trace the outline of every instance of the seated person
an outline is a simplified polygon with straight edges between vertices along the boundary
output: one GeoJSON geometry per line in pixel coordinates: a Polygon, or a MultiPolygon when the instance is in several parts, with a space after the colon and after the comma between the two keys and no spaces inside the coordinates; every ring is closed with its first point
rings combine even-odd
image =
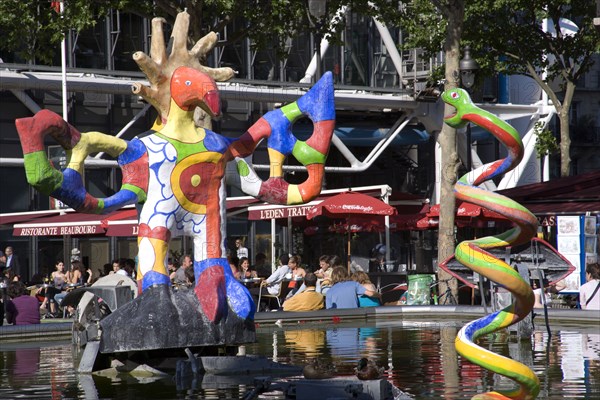
{"type": "Polygon", "coordinates": [[[251,294],[257,299],[259,294],[262,290],[262,294],[278,295],[281,283],[285,279],[290,279],[292,271],[288,265],[290,258],[288,255],[285,254],[280,257],[279,261],[280,265],[269,277],[261,282],[261,287],[255,288],[250,289],[251,294]]]}
{"type": "Polygon", "coordinates": [[[72,270],[67,272],[66,274],[68,286],[67,285],[66,291],[62,291],[54,296],[54,299],[59,306],[61,305],[62,301],[66,296],[69,290],[71,290],[76,286],[82,285],[83,281],[83,272],[85,268],[81,261],[76,260],[71,262],[72,270]]]}
{"type": "Polygon", "coordinates": [[[180,267],[175,270],[170,276],[172,283],[176,286],[187,286],[186,270],[190,268],[193,272],[193,259],[191,255],[187,254],[181,257],[180,267]]]}
{"type": "MultiPolygon", "coordinates": [[[[360,284],[367,289],[371,291],[376,292],[375,286],[370,280],[369,276],[365,272],[361,271],[357,271],[352,274],[352,279],[360,284]]],[[[358,297],[360,307],[369,307],[380,306],[381,302],[379,297],[370,297],[366,295],[362,295],[358,297]]]]}
{"type": "Polygon", "coordinates": [[[82,262],[78,261],[72,261],[71,266],[71,270],[66,273],[67,277],[68,284],[73,285],[81,285],[83,282],[83,275],[85,268],[82,262]]]}
{"type": "Polygon", "coordinates": [[[8,289],[8,294],[11,299],[6,303],[6,318],[7,322],[16,325],[21,325],[40,324],[40,314],[38,306],[38,301],[36,297],[28,295],[26,287],[21,281],[14,281],[9,284],[8,289]]]}
{"type": "Polygon", "coordinates": [[[318,285],[321,293],[325,294],[327,290],[331,287],[331,278],[332,268],[330,262],[330,256],[326,255],[322,255],[319,259],[319,263],[320,269],[314,272],[319,280],[320,285],[318,285]]]}
{"type": "Polygon", "coordinates": [[[258,271],[253,270],[247,257],[240,257],[239,262],[237,270],[238,270],[240,275],[240,279],[249,279],[256,278],[258,277],[257,272],[258,271]]]}
{"type": "Polygon", "coordinates": [[[372,297],[380,297],[380,293],[366,288],[355,281],[351,280],[346,268],[338,266],[332,270],[332,286],[327,293],[326,298],[326,308],[358,308],[359,306],[358,296],[365,295],[372,297]]]}
{"type": "Polygon", "coordinates": [[[315,274],[311,273],[307,273],[304,277],[305,290],[286,300],[283,305],[283,311],[310,311],[322,309],[324,308],[324,297],[321,293],[316,293],[316,288],[317,278],[315,274]]]}
{"type": "Polygon", "coordinates": [[[301,259],[299,255],[295,255],[289,258],[288,265],[291,271],[291,276],[285,278],[290,279],[289,285],[290,291],[286,297],[289,298],[296,294],[302,292],[306,286],[303,286],[303,279],[306,274],[305,269],[301,265],[301,259]]]}
{"type": "Polygon", "coordinates": [[[55,266],[56,270],[52,272],[50,279],[52,283],[52,286],[45,288],[40,288],[37,294],[44,295],[44,299],[41,305],[40,304],[40,309],[45,309],[49,303],[51,314],[56,314],[58,310],[56,306],[57,300],[54,298],[58,295],[64,290],[66,289],[67,281],[68,278],[65,272],[65,268],[64,264],[62,260],[58,260],[55,266]]]}

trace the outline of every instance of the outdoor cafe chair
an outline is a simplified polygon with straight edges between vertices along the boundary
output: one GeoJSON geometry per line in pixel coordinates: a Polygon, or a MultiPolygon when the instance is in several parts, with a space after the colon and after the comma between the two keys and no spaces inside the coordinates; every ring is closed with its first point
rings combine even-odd
{"type": "Polygon", "coordinates": [[[281,281],[278,293],[276,294],[268,294],[270,293],[263,294],[262,287],[259,293],[257,306],[257,310],[259,310],[261,302],[261,298],[267,298],[270,306],[272,300],[275,299],[278,305],[278,309],[282,307],[282,303],[285,299],[287,295],[292,288],[289,287],[291,280],[285,279],[281,281]]]}

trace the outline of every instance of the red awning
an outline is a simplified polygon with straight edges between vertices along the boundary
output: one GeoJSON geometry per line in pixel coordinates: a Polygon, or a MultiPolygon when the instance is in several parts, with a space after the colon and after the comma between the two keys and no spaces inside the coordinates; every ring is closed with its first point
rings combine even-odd
{"type": "MultiPolygon", "coordinates": [[[[428,204],[422,204],[420,205],[403,205],[397,207],[398,211],[403,213],[389,216],[389,226],[391,231],[412,230],[425,229],[432,228],[437,226],[437,219],[434,226],[427,224],[423,224],[423,221],[428,220],[426,214],[430,209],[428,204]]],[[[355,215],[346,219],[347,224],[362,226],[364,231],[374,231],[383,232],[385,229],[385,221],[384,216],[374,215],[355,215]]]]}
{"type": "MultiPolygon", "coordinates": [[[[323,190],[317,198],[306,204],[294,206],[276,205],[264,203],[254,205],[248,208],[248,220],[285,219],[292,217],[296,221],[306,221],[306,216],[309,209],[325,200],[345,192],[345,189],[333,189],[329,190],[323,190]]],[[[400,213],[408,213],[400,208],[408,206],[410,207],[418,203],[419,207],[422,207],[422,200],[419,196],[403,193],[396,193],[391,195],[391,205],[397,207],[400,213]]],[[[378,199],[381,195],[383,189],[387,186],[384,185],[380,186],[360,187],[352,188],[352,193],[358,193],[378,199]]],[[[228,216],[229,214],[229,204],[228,202],[228,216]]]]}
{"type": "Polygon", "coordinates": [[[328,198],[311,208],[306,215],[308,219],[323,215],[332,218],[346,218],[358,215],[392,215],[397,214],[397,210],[392,206],[376,198],[357,192],[344,192],[328,198]]]}
{"type": "Polygon", "coordinates": [[[25,222],[44,217],[60,214],[61,211],[64,212],[65,210],[45,210],[43,211],[21,212],[0,214],[0,225],[10,225],[18,223],[25,223],[25,222]]]}
{"type": "MultiPolygon", "coordinates": [[[[483,207],[469,203],[465,202],[461,202],[457,208],[456,215],[457,218],[466,217],[478,217],[490,220],[506,220],[506,218],[500,214],[483,207]]],[[[434,217],[439,218],[439,214],[440,204],[435,204],[437,205],[432,206],[430,210],[427,214],[428,217],[434,217]]]]}
{"type": "Polygon", "coordinates": [[[100,221],[107,215],[87,214],[73,212],[65,214],[41,218],[39,218],[31,222],[14,225],[13,236],[52,236],[75,235],[73,236],[103,234],[105,231],[100,221]]]}
{"type": "Polygon", "coordinates": [[[555,179],[545,182],[525,185],[499,191],[498,193],[517,201],[536,215],[584,214],[588,212],[595,214],[600,214],[600,169],[577,175],[555,179]]]}
{"type": "MultiPolygon", "coordinates": [[[[138,235],[138,219],[137,210],[133,209],[121,210],[108,215],[102,220],[102,224],[106,231],[106,236],[130,237],[138,235]]],[[[248,205],[259,202],[256,198],[246,196],[242,197],[234,197],[226,199],[227,215],[234,215],[242,210],[245,210],[248,205]]]]}
{"type": "Polygon", "coordinates": [[[413,214],[404,215],[402,214],[390,217],[390,230],[420,230],[437,228],[438,224],[438,218],[433,218],[427,217],[427,213],[417,213],[413,214]]]}
{"type": "Polygon", "coordinates": [[[133,208],[134,209],[125,209],[117,211],[108,215],[101,221],[102,225],[106,230],[106,236],[123,236],[128,237],[133,236],[137,236],[138,230],[138,217],[137,210],[133,208]]]}
{"type": "Polygon", "coordinates": [[[594,214],[600,214],[600,201],[585,201],[541,202],[528,202],[524,201],[521,204],[528,209],[535,215],[555,215],[584,214],[587,212],[594,214]]]}

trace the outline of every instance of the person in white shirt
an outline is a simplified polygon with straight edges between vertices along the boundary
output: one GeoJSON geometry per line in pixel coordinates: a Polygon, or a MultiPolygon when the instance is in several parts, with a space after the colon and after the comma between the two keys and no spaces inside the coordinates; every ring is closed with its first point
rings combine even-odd
{"type": "Polygon", "coordinates": [[[265,294],[277,295],[279,293],[281,282],[285,279],[291,279],[292,275],[292,271],[288,264],[289,260],[289,256],[286,253],[279,258],[279,267],[266,279],[262,281],[259,287],[250,288],[250,292],[256,303],[260,293],[265,294]]]}
{"type": "Polygon", "coordinates": [[[237,238],[239,239],[236,239],[235,243],[237,254],[236,254],[239,260],[243,257],[249,258],[248,248],[244,247],[241,238],[237,238]]]}
{"type": "Polygon", "coordinates": [[[128,276],[128,275],[125,269],[124,263],[124,259],[116,259],[112,261],[113,270],[113,274],[123,275],[124,276],[128,276]]]}
{"type": "Polygon", "coordinates": [[[580,287],[579,291],[581,308],[588,310],[600,310],[600,263],[593,263],[586,266],[586,278],[587,282],[580,287]]]}
{"type": "Polygon", "coordinates": [[[285,279],[291,279],[292,275],[292,271],[289,265],[289,257],[286,253],[279,258],[280,267],[276,270],[265,280],[261,284],[262,287],[265,287],[268,292],[273,295],[279,293],[280,283],[285,279]]]}

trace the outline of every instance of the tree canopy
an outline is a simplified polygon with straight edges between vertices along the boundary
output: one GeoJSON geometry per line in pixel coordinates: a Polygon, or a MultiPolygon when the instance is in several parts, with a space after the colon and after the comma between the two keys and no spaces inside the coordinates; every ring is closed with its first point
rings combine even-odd
{"type": "Polygon", "coordinates": [[[594,65],[593,53],[600,53],[600,33],[594,28],[595,4],[588,0],[480,0],[470,5],[464,38],[471,45],[488,74],[494,71],[510,74],[519,74],[532,77],[546,93],[556,109],[560,123],[561,176],[567,176],[571,173],[569,113],[577,81],[594,65]]]}
{"type": "Polygon", "coordinates": [[[300,31],[314,32],[322,36],[329,33],[335,41],[336,35],[332,33],[345,24],[343,18],[333,18],[337,10],[344,6],[368,15],[391,16],[396,15],[399,6],[383,0],[331,0],[327,1],[285,0],[278,1],[262,0],[245,1],[225,0],[206,0],[202,1],[180,0],[72,0],[64,1],[64,12],[61,16],[52,6],[55,2],[44,0],[2,0],[0,4],[0,29],[3,39],[0,43],[0,49],[17,53],[21,58],[50,64],[65,31],[71,29],[78,31],[94,26],[112,9],[135,14],[147,18],[162,17],[172,25],[177,14],[185,9],[190,15],[190,41],[195,42],[210,31],[221,32],[226,25],[236,19],[243,21],[243,25],[237,25],[236,30],[228,35],[229,42],[219,44],[224,46],[248,36],[255,48],[272,47],[280,56],[285,57],[288,37],[294,37],[300,31]],[[322,9],[323,15],[316,15],[311,3],[327,5],[322,9]]]}
{"type": "MultiPolygon", "coordinates": [[[[499,73],[524,75],[533,78],[546,93],[557,111],[561,127],[561,175],[566,176],[570,171],[570,155],[569,112],[576,83],[593,65],[593,54],[600,52],[600,35],[592,23],[596,12],[595,3],[588,0],[477,0],[466,3],[461,46],[470,45],[472,57],[476,58],[481,68],[477,75],[480,80],[499,73]]],[[[405,9],[406,13],[401,23],[407,34],[403,45],[408,48],[420,47],[427,50],[426,55],[434,54],[442,48],[443,34],[447,27],[447,19],[436,9],[440,9],[437,1],[413,0],[405,9]]]]}

